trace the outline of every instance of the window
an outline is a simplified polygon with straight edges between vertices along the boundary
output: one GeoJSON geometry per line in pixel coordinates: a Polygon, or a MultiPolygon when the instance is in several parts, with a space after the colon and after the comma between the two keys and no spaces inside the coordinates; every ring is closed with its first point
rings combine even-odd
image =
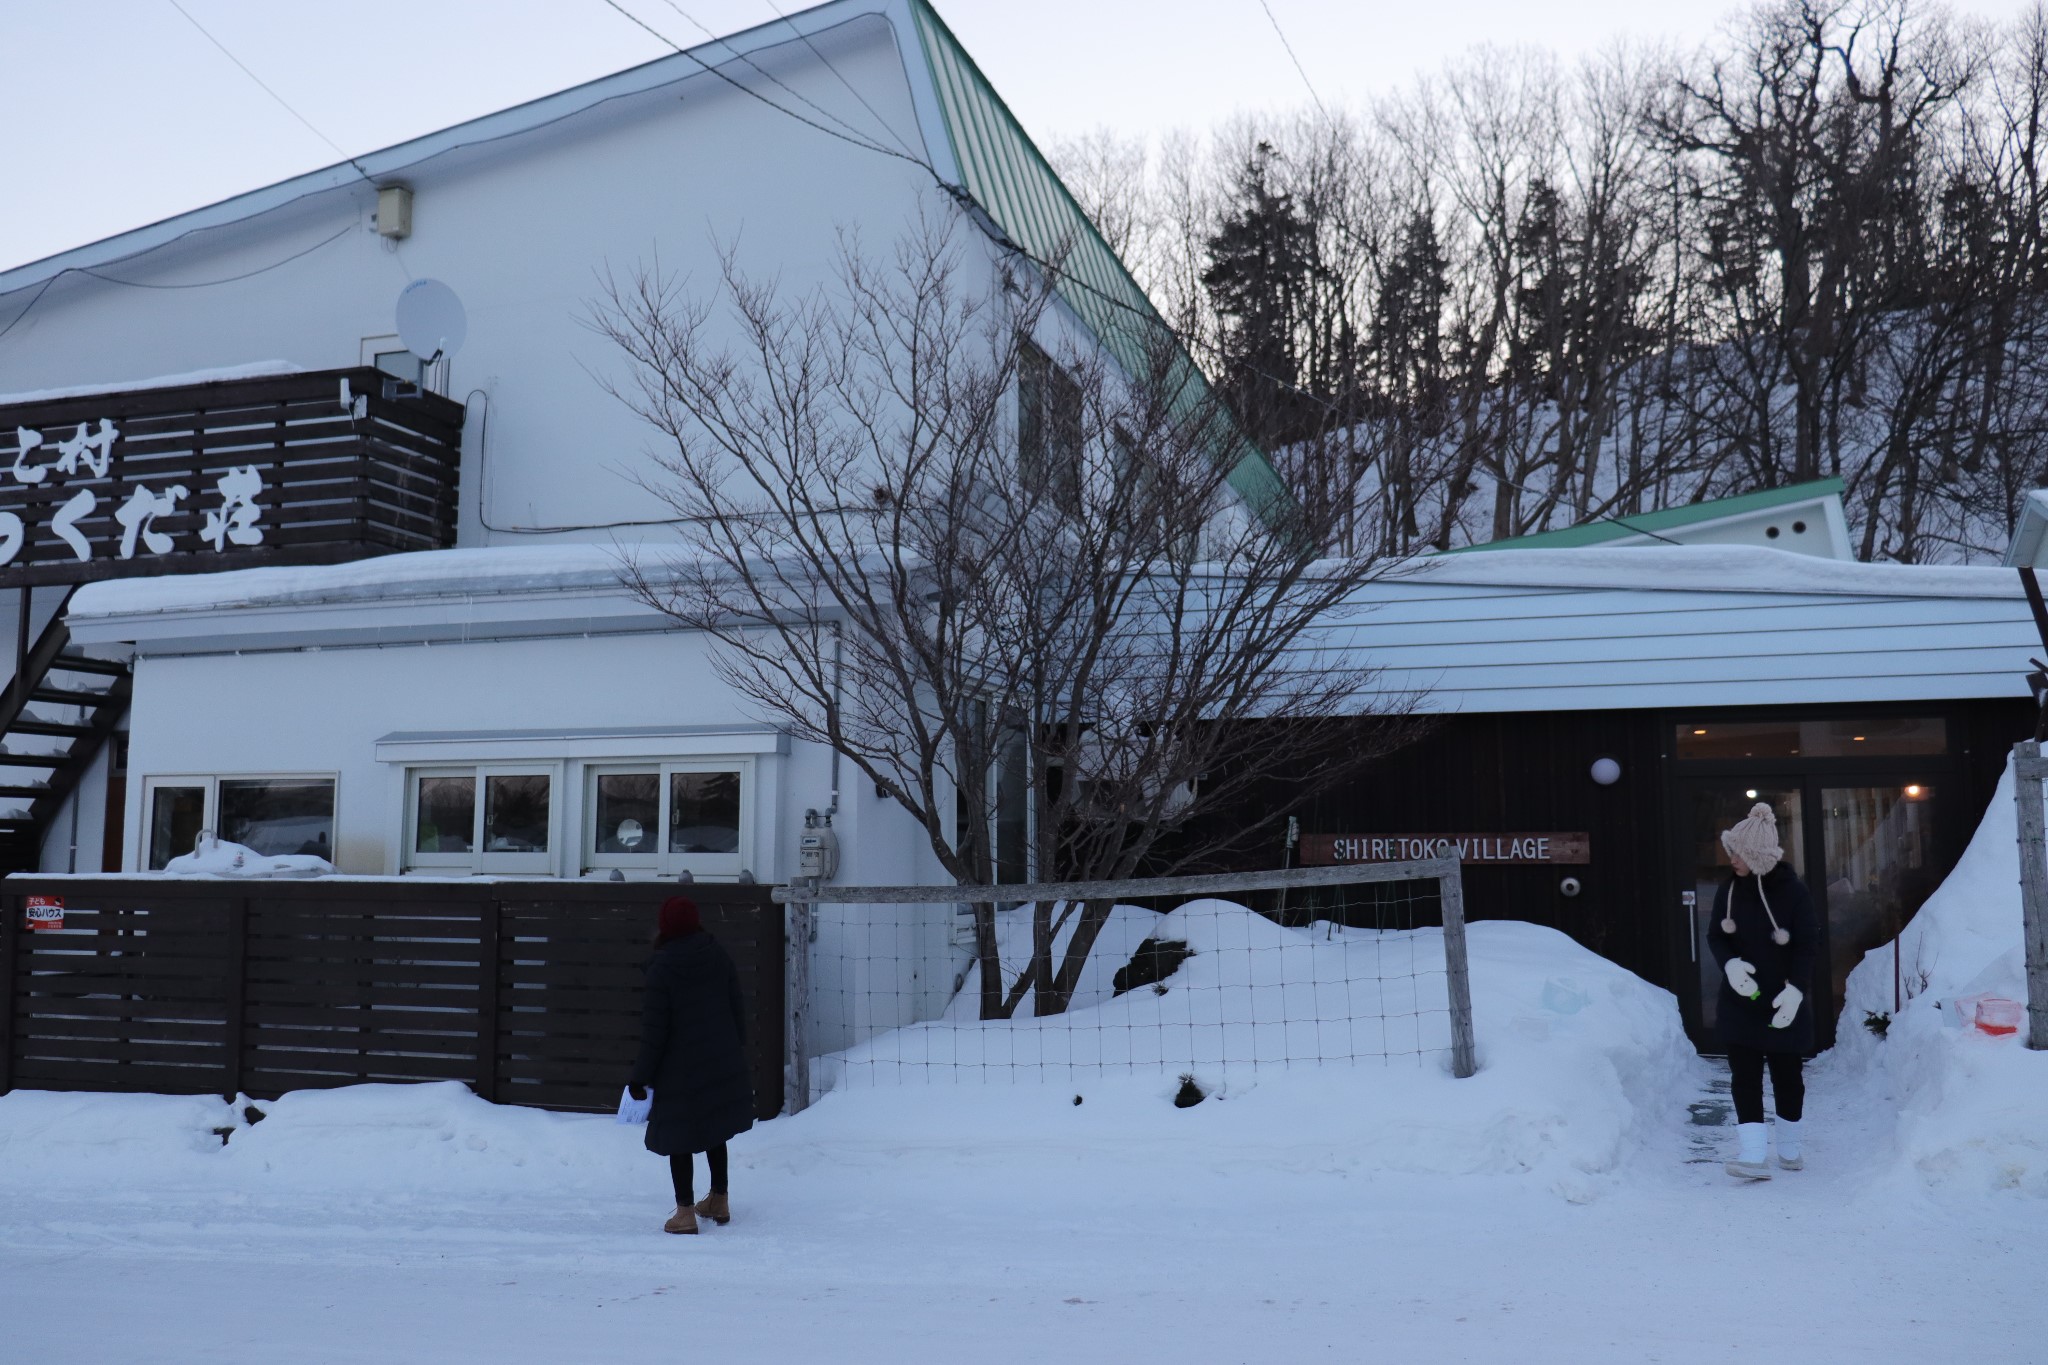
{"type": "Polygon", "coordinates": [[[1848,758],[1944,755],[1949,751],[1946,724],[1941,717],[1894,717],[1679,722],[1676,727],[1676,756],[1683,760],[1799,757],[1804,758],[1848,758]]]}
{"type": "Polygon", "coordinates": [[[426,383],[426,369],[423,359],[408,350],[378,351],[373,358],[374,367],[385,374],[416,386],[426,383]]]}
{"type": "Polygon", "coordinates": [[[1019,368],[1019,477],[1025,488],[1040,494],[1062,510],[1077,511],[1080,505],[1083,414],[1081,389],[1071,375],[1028,341],[1022,345],[1019,368]]]}
{"type": "Polygon", "coordinates": [[[750,827],[746,806],[752,765],[741,759],[597,766],[587,770],[584,864],[587,868],[638,869],[665,876],[686,870],[699,877],[735,877],[748,864],[750,827]]]}
{"type": "Polygon", "coordinates": [[[336,781],[333,777],[291,775],[251,777],[170,777],[149,779],[145,785],[146,842],[144,863],[148,870],[162,870],[172,858],[191,852],[201,832],[211,830],[224,841],[241,844],[267,856],[306,854],[333,860],[336,781]]]}
{"type": "Polygon", "coordinates": [[[510,873],[551,871],[553,774],[545,768],[494,766],[412,770],[409,781],[407,863],[408,867],[510,873]]]}
{"type": "Polygon", "coordinates": [[[383,335],[363,338],[360,344],[359,363],[373,367],[393,379],[437,393],[445,393],[448,386],[448,359],[444,357],[431,365],[405,347],[398,335],[383,335]]]}

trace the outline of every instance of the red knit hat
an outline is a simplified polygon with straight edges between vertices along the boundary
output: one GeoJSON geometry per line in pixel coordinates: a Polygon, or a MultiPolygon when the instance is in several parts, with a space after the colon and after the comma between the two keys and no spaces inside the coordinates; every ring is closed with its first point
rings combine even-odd
{"type": "Polygon", "coordinates": [[[677,895],[670,897],[662,903],[659,913],[659,926],[656,941],[659,945],[700,932],[702,927],[698,906],[688,897],[677,895]]]}

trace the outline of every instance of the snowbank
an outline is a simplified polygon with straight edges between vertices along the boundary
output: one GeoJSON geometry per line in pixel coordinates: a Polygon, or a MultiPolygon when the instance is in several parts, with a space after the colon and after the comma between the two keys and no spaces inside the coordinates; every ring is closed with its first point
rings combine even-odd
{"type": "Polygon", "coordinates": [[[330,861],[315,855],[264,855],[249,847],[203,833],[192,852],[169,859],[163,871],[170,876],[208,875],[241,878],[308,878],[332,874],[335,869],[330,861]]]}
{"type": "Polygon", "coordinates": [[[2014,775],[2009,765],[1979,827],[1954,871],[1904,930],[1898,944],[1903,1006],[1894,1013],[1893,944],[1869,953],[1849,977],[1836,1052],[1870,1079],[1872,1103],[1896,1105],[1896,1159],[1930,1186],[1968,1191],[2011,1190],[2048,1198],[2048,1054],[2026,1050],[2023,1032],[1996,1038],[1966,1027],[1954,1005],[1962,997],[1989,993],[2025,1003],[2023,921],[2019,901],[2014,775]],[[1864,1025],[1869,1015],[1891,1016],[1882,1040],[1864,1025]]]}
{"type": "Polygon", "coordinates": [[[399,1193],[529,1191],[538,1185],[568,1191],[631,1189],[646,1182],[648,1157],[641,1145],[642,1129],[618,1127],[607,1117],[568,1115],[482,1101],[457,1081],[416,1084],[366,1084],[291,1093],[274,1100],[224,1102],[219,1097],[16,1092],[0,1095],[0,1187],[82,1183],[142,1188],[180,1184],[247,1192],[269,1190],[399,1193]]]}
{"type": "MultiPolygon", "coordinates": [[[[1120,906],[1084,974],[1075,1007],[1058,1016],[983,1022],[976,1017],[973,978],[944,1018],[887,1033],[816,1063],[814,1078],[836,1089],[817,1105],[865,1132],[916,1135],[1008,1132],[1020,1141],[1045,1131],[1093,1130],[1099,1138],[1249,1148],[1274,1143],[1344,1166],[1439,1174],[1545,1172],[1561,1180],[1573,1197],[1592,1197],[1582,1177],[1610,1171],[1705,1083],[1671,996],[1549,929],[1513,921],[1470,926],[1470,963],[1481,1072],[1463,1081],[1450,1076],[1441,933],[1283,928],[1239,905],[1203,899],[1163,916],[1120,906]],[[1112,996],[1111,978],[1145,937],[1185,942],[1194,953],[1162,982],[1112,996]],[[1185,1111],[1168,1104],[1186,1074],[1212,1098],[1185,1111]]],[[[1008,962],[1021,962],[1030,927],[1021,915],[1001,928],[1008,962]]]]}
{"type": "MultiPolygon", "coordinates": [[[[903,1165],[924,1185],[938,1164],[1063,1180],[1090,1162],[1105,1162],[1095,1178],[1173,1183],[1175,1169],[1512,1177],[1583,1204],[1612,1188],[1612,1174],[1705,1083],[1670,996],[1547,929],[1509,922],[1472,925],[1471,965],[1481,1072],[1457,1081],[1439,1055],[1319,1064],[1298,1051],[1310,1043],[1334,1045],[1341,1002],[1369,986],[1395,1008],[1434,1003],[1443,989],[1440,970],[1409,986],[1407,960],[1439,965],[1441,935],[1284,930],[1236,905],[1204,900],[1166,916],[1126,909],[1113,940],[1134,945],[1149,930],[1183,933],[1197,952],[1163,983],[1112,996],[1108,979],[1126,955],[1120,946],[1083,985],[1093,1003],[1052,1019],[990,1024],[953,1018],[883,1036],[821,1065],[838,1068],[847,1083],[801,1115],[760,1125],[733,1149],[740,1165],[782,1170],[903,1165]],[[849,1068],[855,1058],[909,1060],[942,1040],[959,1054],[1013,1059],[1038,1046],[1063,1060],[989,1069],[1003,1084],[940,1084],[930,1067],[849,1068]],[[1182,1072],[1193,1074],[1209,1095],[1187,1109],[1172,1103],[1182,1072]],[[1283,1002],[1293,1019],[1283,1022],[1228,1022],[1283,1002]],[[1251,1066],[1223,1042],[1277,1061],[1251,1066]]],[[[482,1101],[457,1082],[297,1091],[274,1101],[20,1091],[0,1097],[0,1192],[88,1186],[100,1194],[175,1186],[239,1197],[274,1193],[389,1200],[550,1190],[633,1199],[645,1193],[653,1166],[637,1126],[482,1101]]]]}

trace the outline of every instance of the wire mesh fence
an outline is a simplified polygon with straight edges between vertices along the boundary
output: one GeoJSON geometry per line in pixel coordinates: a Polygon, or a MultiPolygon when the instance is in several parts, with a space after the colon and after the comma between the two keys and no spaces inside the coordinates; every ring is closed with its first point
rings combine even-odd
{"type": "Polygon", "coordinates": [[[1459,864],[1452,859],[1120,882],[988,888],[780,887],[797,920],[792,967],[804,979],[792,1042],[791,1108],[831,1089],[953,1082],[1076,1080],[1108,1074],[1218,1072],[1360,1063],[1421,1065],[1439,1061],[1461,1076],[1474,1070],[1459,864]]]}

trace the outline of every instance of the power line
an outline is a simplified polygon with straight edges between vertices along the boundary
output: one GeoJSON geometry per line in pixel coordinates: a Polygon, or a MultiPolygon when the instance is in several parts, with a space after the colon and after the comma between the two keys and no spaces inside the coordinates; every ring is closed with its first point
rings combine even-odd
{"type": "Polygon", "coordinates": [[[368,182],[371,178],[361,165],[338,144],[324,133],[243,62],[177,0],[167,1],[218,50],[281,107],[352,166],[368,182]]]}
{"type": "MultiPolygon", "coordinates": [[[[754,60],[752,56],[734,47],[730,40],[712,30],[674,0],[663,0],[671,9],[737,58],[793,98],[850,133],[865,137],[860,130],[792,87],[754,60]]],[[[807,35],[798,34],[825,66],[839,76],[837,70],[810,41],[807,35]]],[[[904,141],[883,121],[883,128],[902,145],[904,141]]],[[[840,75],[841,83],[853,90],[852,86],[840,75]]],[[[860,98],[858,91],[854,90],[855,98],[860,98]]],[[[873,114],[872,106],[867,106],[873,114]]]]}
{"type": "Polygon", "coordinates": [[[355,230],[356,224],[352,221],[333,234],[274,262],[238,274],[216,279],[183,283],[152,283],[121,279],[84,266],[66,267],[49,276],[21,309],[0,331],[0,338],[4,338],[36,307],[45,293],[60,279],[72,274],[82,274],[112,285],[134,289],[173,290],[207,288],[252,278],[272,271],[323,248],[355,230]]]}
{"type": "MultiPolygon", "coordinates": [[[[859,90],[825,55],[807,33],[797,28],[798,35],[806,45],[854,97],[905,150],[912,150],[908,141],[867,99],[859,90]]],[[[772,0],[763,1],[780,19],[788,23],[788,15],[772,0]]]]}
{"type": "Polygon", "coordinates": [[[1327,121],[1329,114],[1267,0],[1258,0],[1287,54],[1309,92],[1313,101],[1327,121]]]}
{"type": "Polygon", "coordinates": [[[936,177],[937,171],[920,158],[823,124],[777,102],[677,43],[614,0],[602,0],[607,6],[679,54],[688,57],[706,72],[715,76],[750,97],[818,131],[850,144],[920,166],[936,177]]]}
{"type": "Polygon", "coordinates": [[[314,252],[356,229],[356,223],[352,221],[333,234],[273,263],[230,276],[204,281],[173,283],[153,283],[125,280],[104,274],[89,267],[72,267],[75,271],[109,283],[131,288],[162,290],[177,290],[205,288],[247,279],[266,273],[314,252]]]}

